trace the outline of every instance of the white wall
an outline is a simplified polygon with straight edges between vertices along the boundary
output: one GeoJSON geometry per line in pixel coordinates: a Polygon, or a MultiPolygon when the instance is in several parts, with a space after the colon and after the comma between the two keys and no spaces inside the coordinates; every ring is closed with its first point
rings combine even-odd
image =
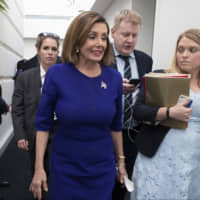
{"type": "Polygon", "coordinates": [[[33,56],[36,52],[35,47],[35,39],[40,32],[52,32],[58,34],[61,38],[61,42],[65,35],[68,27],[71,22],[76,15],[79,14],[79,10],[85,10],[90,9],[93,3],[93,0],[87,1],[79,0],[73,1],[59,0],[59,2],[51,0],[52,1],[46,0],[21,0],[24,4],[24,31],[25,51],[24,57],[29,58],[33,56]]]}
{"type": "Polygon", "coordinates": [[[28,59],[32,57],[36,54],[35,42],[35,38],[25,38],[24,41],[24,58],[27,59],[28,59]]]}
{"type": "Polygon", "coordinates": [[[145,52],[150,55],[152,55],[153,36],[154,32],[154,24],[155,8],[156,0],[132,0],[133,3],[132,8],[132,9],[137,11],[138,12],[139,12],[142,17],[142,23],[141,30],[140,30],[138,42],[136,48],[141,50],[145,52]]]}
{"type": "MultiPolygon", "coordinates": [[[[61,43],[65,35],[67,30],[68,26],[73,18],[74,17],[72,16],[77,14],[75,10],[76,6],[76,5],[69,6],[66,0],[59,0],[59,5],[56,1],[52,1],[44,0],[42,1],[38,0],[26,1],[28,0],[23,0],[25,12],[24,13],[24,58],[28,59],[36,54],[35,43],[36,38],[39,32],[51,32],[55,33],[59,35],[61,39],[61,43]],[[39,7],[37,6],[40,5],[39,7]]],[[[60,50],[61,52],[61,47],[60,50]]]]}
{"type": "Polygon", "coordinates": [[[64,38],[65,34],[69,24],[73,18],[72,16],[70,17],[62,16],[58,16],[50,15],[52,16],[36,15],[25,15],[24,24],[24,35],[25,39],[28,38],[36,38],[39,32],[52,32],[57,34],[62,38],[64,38]]]}
{"type": "Polygon", "coordinates": [[[112,27],[114,22],[114,18],[117,12],[118,12],[123,9],[131,9],[132,7],[132,0],[128,0],[124,1],[120,0],[113,0],[112,2],[103,13],[104,16],[109,24],[110,27],[112,27]]]}
{"type": "MultiPolygon", "coordinates": [[[[21,0],[9,0],[7,1],[9,8],[7,13],[0,13],[0,25],[1,23],[0,40],[0,83],[2,87],[3,97],[10,106],[11,102],[11,99],[13,91],[13,82],[12,78],[15,71],[16,63],[19,59],[23,57],[23,46],[24,48],[23,39],[23,6],[21,0]]],[[[3,120],[0,126],[0,155],[2,154],[13,135],[13,131],[12,127],[11,116],[9,112],[7,115],[3,116],[3,120]]]]}
{"type": "Polygon", "coordinates": [[[153,50],[154,68],[167,68],[171,61],[172,57],[174,53],[176,41],[178,36],[179,35],[186,30],[190,28],[200,28],[200,0],[189,0],[191,1],[185,0],[158,0],[156,8],[156,16],[154,33],[153,50]]]}
{"type": "MultiPolygon", "coordinates": [[[[60,16],[56,16],[50,15],[51,16],[33,15],[25,15],[24,22],[24,58],[29,58],[35,55],[36,53],[35,43],[37,35],[41,32],[50,32],[58,34],[60,37],[62,42],[65,35],[68,27],[73,17],[60,16]]],[[[61,52],[61,47],[60,50],[61,52]]]]}

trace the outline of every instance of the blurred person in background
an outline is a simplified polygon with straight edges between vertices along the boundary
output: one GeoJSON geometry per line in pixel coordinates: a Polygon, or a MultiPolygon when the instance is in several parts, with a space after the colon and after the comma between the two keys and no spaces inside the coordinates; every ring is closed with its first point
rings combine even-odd
{"type": "MultiPolygon", "coordinates": [[[[16,72],[13,78],[15,81],[16,79],[20,73],[26,70],[36,67],[40,66],[40,57],[37,52],[37,54],[32,57],[33,58],[27,59],[22,59],[17,62],[17,67],[16,72]]],[[[43,37],[51,35],[55,37],[60,37],[57,34],[49,32],[42,32],[38,34],[35,45],[36,49],[37,50],[41,42],[41,39],[43,39],[43,37]]],[[[56,63],[60,63],[62,62],[60,56],[57,56],[56,63]]]]}
{"type": "MultiPolygon", "coordinates": [[[[19,148],[29,152],[30,156],[32,173],[34,169],[35,155],[35,136],[36,132],[35,127],[35,117],[37,108],[40,100],[42,87],[44,82],[46,72],[52,65],[56,63],[56,61],[58,54],[59,42],[59,38],[55,33],[49,33],[41,37],[37,45],[37,53],[40,62],[39,67],[34,67],[21,73],[16,80],[16,83],[13,95],[12,102],[12,118],[14,130],[15,137],[16,137],[18,149],[19,148]]],[[[48,174],[49,168],[49,152],[51,140],[50,136],[48,143],[48,147],[45,154],[45,168],[48,174]]],[[[53,128],[51,129],[51,136],[53,132],[53,128]]]]}

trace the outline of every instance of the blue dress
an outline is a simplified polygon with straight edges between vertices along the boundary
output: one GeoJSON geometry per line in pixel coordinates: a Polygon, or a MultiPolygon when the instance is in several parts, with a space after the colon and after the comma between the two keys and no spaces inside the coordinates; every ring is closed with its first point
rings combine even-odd
{"type": "Polygon", "coordinates": [[[199,187],[200,181],[200,92],[196,93],[190,90],[190,96],[193,101],[192,105],[193,111],[190,118],[187,129],[183,130],[174,129],[170,129],[159,148],[154,157],[150,158],[146,157],[139,153],[137,157],[134,169],[133,179],[135,186],[135,190],[131,196],[131,200],[192,200],[200,200],[200,191],[199,187]]]}
{"type": "Polygon", "coordinates": [[[41,100],[38,109],[36,119],[36,129],[46,131],[51,130],[53,123],[53,114],[55,110],[57,118],[57,127],[52,141],[51,152],[50,175],[50,200],[112,200],[112,190],[115,180],[116,171],[115,160],[112,137],[109,131],[121,131],[122,127],[121,117],[122,113],[122,79],[120,73],[111,68],[101,65],[101,73],[99,76],[92,78],[86,76],[76,69],[73,64],[59,64],[51,67],[47,72],[43,88],[41,100]]]}

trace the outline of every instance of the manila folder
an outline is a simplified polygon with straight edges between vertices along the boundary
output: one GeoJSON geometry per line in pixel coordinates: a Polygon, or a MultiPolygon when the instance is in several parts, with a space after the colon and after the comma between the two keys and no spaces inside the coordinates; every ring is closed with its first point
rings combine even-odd
{"type": "MultiPolygon", "coordinates": [[[[144,79],[145,94],[145,98],[146,104],[147,104],[155,106],[159,106],[170,107],[176,104],[180,95],[182,94],[188,96],[189,96],[190,82],[190,77],[151,77],[145,76],[144,79]]],[[[168,120],[161,121],[161,125],[167,126],[173,128],[183,129],[187,128],[187,123],[185,122],[180,121],[172,119],[168,119],[168,120]]]]}

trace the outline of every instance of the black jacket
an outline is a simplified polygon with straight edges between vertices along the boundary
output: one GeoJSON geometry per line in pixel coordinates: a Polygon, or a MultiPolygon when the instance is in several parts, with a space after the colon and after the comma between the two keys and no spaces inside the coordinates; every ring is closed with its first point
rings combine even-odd
{"type": "Polygon", "coordinates": [[[14,130],[14,133],[17,140],[24,139],[28,139],[29,141],[30,147],[29,147],[31,151],[34,147],[35,133],[36,132],[35,127],[35,116],[40,99],[41,93],[41,84],[40,71],[40,67],[33,67],[32,69],[28,70],[25,71],[18,76],[15,87],[12,99],[12,118],[14,130]]]}
{"type": "MultiPolygon", "coordinates": [[[[41,66],[40,65],[39,55],[38,57],[37,53],[35,56],[27,60],[25,59],[19,60],[17,63],[17,70],[13,78],[15,80],[16,80],[20,73],[27,70],[37,67],[41,66]]],[[[58,55],[56,62],[57,64],[62,62],[61,59],[60,55],[59,57],[58,55]]]]}
{"type": "MultiPolygon", "coordinates": [[[[169,129],[170,128],[160,125],[153,125],[155,121],[156,115],[159,108],[159,107],[149,105],[145,104],[144,87],[142,86],[137,98],[137,100],[134,106],[133,107],[133,115],[134,119],[135,119],[142,122],[143,121],[148,121],[152,123],[152,125],[142,124],[140,131],[140,132],[136,137],[136,145],[138,149],[138,151],[147,156],[150,157],[154,156],[154,155],[159,147],[169,129]]],[[[154,72],[159,72],[161,73],[165,71],[161,70],[157,70],[154,72]]]]}
{"type": "MultiPolygon", "coordinates": [[[[152,65],[153,61],[151,57],[145,53],[141,51],[137,50],[134,50],[133,53],[134,53],[137,65],[137,68],[140,80],[142,80],[142,78],[144,75],[145,74],[151,71],[152,71],[152,65]]],[[[116,61],[109,66],[115,69],[118,70],[117,67],[116,61]]]]}

